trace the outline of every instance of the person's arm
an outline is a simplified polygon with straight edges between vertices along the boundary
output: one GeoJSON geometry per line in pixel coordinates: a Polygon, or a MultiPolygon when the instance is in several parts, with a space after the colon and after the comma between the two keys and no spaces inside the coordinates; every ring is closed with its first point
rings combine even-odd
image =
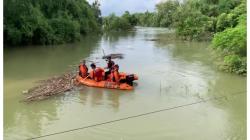
{"type": "Polygon", "coordinates": [[[106,68],[105,66],[104,69],[108,69],[109,63],[108,61],[106,68]]]}

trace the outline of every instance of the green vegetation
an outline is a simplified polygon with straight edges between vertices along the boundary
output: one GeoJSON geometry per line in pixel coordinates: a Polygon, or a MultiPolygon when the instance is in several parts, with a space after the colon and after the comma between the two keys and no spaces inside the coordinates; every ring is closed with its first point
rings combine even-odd
{"type": "Polygon", "coordinates": [[[246,65],[247,65],[246,59],[247,55],[247,50],[246,46],[247,46],[246,38],[247,34],[246,19],[246,14],[242,15],[238,18],[239,21],[236,27],[230,27],[225,29],[224,31],[216,33],[213,39],[212,43],[214,48],[219,51],[219,52],[224,58],[224,64],[222,68],[223,69],[230,72],[234,72],[240,74],[245,74],[247,69],[246,65]]]}
{"type": "Polygon", "coordinates": [[[155,13],[150,12],[146,11],[145,13],[136,13],[132,15],[134,15],[136,19],[135,18],[136,24],[136,25],[150,27],[157,27],[158,25],[158,23],[157,18],[155,13]]]}
{"type": "Polygon", "coordinates": [[[235,27],[237,24],[237,17],[246,11],[243,10],[247,8],[240,3],[244,3],[244,1],[236,0],[188,0],[182,3],[176,0],[169,0],[156,5],[156,12],[149,13],[149,12],[142,13],[138,13],[132,14],[136,16],[137,25],[141,26],[164,27],[173,28],[176,30],[176,34],[186,40],[204,40],[211,39],[214,33],[222,31],[229,27],[235,27]],[[238,7],[238,5],[242,5],[238,7]]]}
{"type": "Polygon", "coordinates": [[[128,30],[132,28],[136,25],[136,19],[134,15],[129,15],[131,14],[127,11],[120,17],[117,16],[113,13],[110,15],[106,17],[104,17],[103,22],[103,27],[104,31],[119,31],[128,30]]]}
{"type": "Polygon", "coordinates": [[[212,40],[212,46],[224,60],[222,65],[220,66],[223,70],[240,74],[245,74],[246,72],[246,6],[246,0],[188,0],[182,3],[175,0],[169,0],[164,2],[163,2],[156,5],[156,12],[137,13],[130,15],[134,17],[135,25],[144,26],[159,27],[163,27],[174,28],[177,35],[183,39],[188,40],[212,40]]]}
{"type": "Polygon", "coordinates": [[[5,0],[4,5],[4,42],[11,45],[28,44],[51,44],[67,42],[72,42],[80,39],[80,34],[84,35],[92,32],[96,32],[100,31],[101,27],[101,19],[100,14],[99,5],[97,1],[90,5],[84,0],[32,0],[5,0]]]}
{"type": "Polygon", "coordinates": [[[175,29],[177,35],[183,39],[188,40],[212,40],[212,48],[216,50],[223,59],[223,70],[240,74],[246,74],[246,0],[188,0],[180,3],[178,0],[170,0],[162,2],[156,5],[156,12],[148,12],[131,14],[127,11],[121,16],[116,16],[115,13],[101,19],[101,13],[98,1],[96,1],[91,5],[85,0],[27,0],[6,0],[4,4],[4,39],[5,43],[13,45],[22,44],[50,44],[68,42],[72,42],[79,39],[81,35],[87,34],[91,32],[99,32],[102,28],[104,32],[119,31],[124,31],[132,29],[135,26],[166,27],[175,29]]]}

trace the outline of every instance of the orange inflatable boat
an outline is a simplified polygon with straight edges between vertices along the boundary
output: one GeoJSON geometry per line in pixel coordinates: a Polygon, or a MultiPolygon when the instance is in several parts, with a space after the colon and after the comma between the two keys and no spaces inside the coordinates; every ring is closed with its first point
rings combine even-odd
{"type": "Polygon", "coordinates": [[[138,80],[138,76],[134,74],[129,74],[129,75],[125,73],[120,73],[121,78],[122,77],[126,77],[125,79],[126,82],[118,84],[114,82],[106,81],[101,81],[97,82],[94,80],[87,78],[83,78],[80,76],[78,74],[76,78],[78,82],[84,85],[92,87],[106,88],[113,89],[128,90],[132,90],[133,88],[133,83],[131,83],[135,80],[138,80]]]}

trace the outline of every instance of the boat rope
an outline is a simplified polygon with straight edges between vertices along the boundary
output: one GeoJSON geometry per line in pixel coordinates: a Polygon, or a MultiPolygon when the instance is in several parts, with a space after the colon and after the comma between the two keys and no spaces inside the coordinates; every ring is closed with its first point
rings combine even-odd
{"type": "MultiPolygon", "coordinates": [[[[39,136],[37,137],[29,138],[26,140],[32,140],[47,137],[60,134],[71,132],[79,130],[85,129],[102,125],[108,124],[125,120],[139,117],[144,116],[161,112],[175,109],[180,108],[181,108],[198,104],[213,100],[220,100],[224,99],[229,95],[225,96],[227,95],[224,96],[216,97],[205,99],[203,99],[199,101],[191,103],[181,105],[167,108],[153,111],[136,115],[126,117],[109,121],[98,123],[90,125],[80,127],[63,131],[52,133],[44,135],[39,136]]],[[[228,96],[233,96],[246,93],[246,91],[240,91],[231,94],[228,96]]]]}

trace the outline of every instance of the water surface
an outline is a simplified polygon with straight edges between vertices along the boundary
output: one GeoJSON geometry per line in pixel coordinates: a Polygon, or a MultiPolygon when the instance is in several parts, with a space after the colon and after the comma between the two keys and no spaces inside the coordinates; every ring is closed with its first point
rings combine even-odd
{"type": "Polygon", "coordinates": [[[165,111],[112,123],[89,128],[46,137],[39,139],[50,140],[58,139],[62,140],[75,139],[101,140],[110,139],[128,140],[148,139],[167,140],[165,139],[178,140],[182,139],[189,140],[223,140],[234,139],[241,140],[246,139],[246,78],[236,75],[217,71],[213,64],[211,53],[208,47],[210,42],[188,42],[179,40],[174,38],[170,30],[162,28],[142,28],[138,27],[136,31],[121,33],[105,34],[101,36],[89,36],[84,38],[79,42],[72,44],[53,46],[36,46],[11,48],[5,47],[4,52],[4,139],[8,140],[19,139],[26,139],[77,128],[145,113],[168,108],[173,108],[165,111]],[[19,102],[23,97],[21,92],[35,85],[35,81],[43,79],[66,72],[70,68],[69,65],[76,64],[83,58],[96,61],[98,66],[105,66],[105,61],[99,58],[103,55],[103,49],[105,53],[124,53],[124,59],[114,61],[120,65],[120,71],[138,74],[139,78],[134,90],[130,91],[125,91],[95,88],[82,86],[80,89],[41,102],[27,103],[19,102]],[[205,101],[196,104],[175,108],[174,107],[198,102],[205,101]],[[217,98],[215,97],[224,97],[217,100],[204,100],[217,98]],[[154,42],[149,40],[154,38],[154,42]]]}

